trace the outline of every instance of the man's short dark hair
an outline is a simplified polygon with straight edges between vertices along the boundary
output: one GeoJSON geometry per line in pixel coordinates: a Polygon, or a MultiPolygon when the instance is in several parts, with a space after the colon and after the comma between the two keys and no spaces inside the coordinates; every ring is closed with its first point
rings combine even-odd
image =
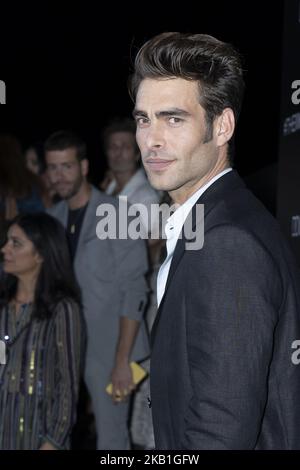
{"type": "Polygon", "coordinates": [[[137,154],[139,151],[135,138],[136,130],[136,124],[134,120],[129,118],[115,118],[103,129],[102,134],[102,140],[104,149],[106,152],[109,144],[109,139],[112,134],[119,132],[124,132],[133,134],[137,154]]]}
{"type": "Polygon", "coordinates": [[[66,130],[61,130],[52,134],[46,141],[44,147],[45,153],[48,151],[60,151],[72,148],[76,149],[76,155],[78,160],[80,161],[87,158],[87,150],[86,145],[82,138],[80,137],[72,131],[66,130]]]}
{"type": "Polygon", "coordinates": [[[243,71],[240,54],[230,45],[211,36],[202,34],[184,34],[176,32],[169,32],[160,34],[146,42],[141,48],[136,56],[133,73],[129,79],[129,92],[134,102],[141,81],[147,78],[156,79],[180,78],[197,81],[199,85],[199,102],[205,111],[207,128],[207,141],[212,138],[212,127],[214,120],[227,107],[232,109],[237,122],[240,113],[244,91],[243,71]]]}

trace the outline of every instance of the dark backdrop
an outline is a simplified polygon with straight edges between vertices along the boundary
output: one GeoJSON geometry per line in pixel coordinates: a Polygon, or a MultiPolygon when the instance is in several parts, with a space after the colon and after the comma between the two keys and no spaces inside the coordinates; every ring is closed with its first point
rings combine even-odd
{"type": "Polygon", "coordinates": [[[298,88],[297,96],[298,100],[292,100],[292,95],[294,91],[291,86],[293,82],[300,80],[300,57],[299,53],[300,39],[300,0],[288,0],[284,18],[283,56],[282,65],[281,104],[279,151],[279,164],[278,181],[277,204],[277,214],[279,222],[293,249],[300,266],[300,99],[300,93],[298,88]]]}
{"type": "Polygon", "coordinates": [[[8,131],[16,134],[25,146],[36,140],[45,138],[54,130],[67,127],[79,132],[87,140],[94,179],[98,180],[104,170],[105,164],[102,155],[99,135],[102,127],[111,117],[131,114],[132,105],[127,93],[126,82],[136,48],[153,35],[163,31],[202,32],[214,35],[223,40],[233,43],[245,57],[245,66],[247,90],[243,110],[237,132],[237,149],[236,166],[242,175],[250,174],[276,161],[277,157],[281,65],[282,13],[282,2],[256,0],[235,2],[231,1],[163,2],[130,2],[119,4],[115,2],[102,2],[98,1],[72,2],[11,2],[5,7],[1,4],[1,56],[0,79],[6,81],[7,95],[7,104],[1,107],[0,132],[8,131]]]}

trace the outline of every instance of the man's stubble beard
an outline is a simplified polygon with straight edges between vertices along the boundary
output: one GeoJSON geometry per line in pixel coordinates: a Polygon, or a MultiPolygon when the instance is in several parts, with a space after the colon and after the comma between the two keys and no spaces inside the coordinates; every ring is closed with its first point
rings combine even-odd
{"type": "Polygon", "coordinates": [[[69,192],[63,196],[60,196],[64,199],[69,200],[76,195],[79,191],[83,183],[84,179],[82,175],[80,175],[76,181],[73,184],[69,192]]]}

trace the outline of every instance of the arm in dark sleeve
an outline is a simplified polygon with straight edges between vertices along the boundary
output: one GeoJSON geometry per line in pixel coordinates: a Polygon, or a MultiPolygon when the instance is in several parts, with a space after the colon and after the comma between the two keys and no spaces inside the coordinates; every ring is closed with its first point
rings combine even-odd
{"type": "Polygon", "coordinates": [[[82,352],[84,341],[84,326],[79,308],[74,302],[68,301],[60,303],[55,317],[55,321],[53,331],[53,337],[51,343],[55,350],[51,355],[54,359],[52,364],[53,370],[47,373],[53,373],[51,383],[55,385],[53,390],[51,390],[52,402],[50,407],[51,411],[47,413],[46,426],[46,434],[45,439],[58,448],[64,448],[66,442],[69,437],[76,418],[76,410],[78,395],[81,364],[82,352]]]}
{"type": "Polygon", "coordinates": [[[191,252],[187,255],[190,259],[186,286],[187,324],[187,348],[192,390],[185,417],[185,433],[182,444],[183,449],[253,449],[257,440],[268,391],[268,374],[272,355],[274,330],[276,326],[282,290],[281,280],[277,267],[268,251],[255,236],[241,229],[228,225],[223,225],[213,229],[206,234],[203,249],[196,253],[191,252]]]}

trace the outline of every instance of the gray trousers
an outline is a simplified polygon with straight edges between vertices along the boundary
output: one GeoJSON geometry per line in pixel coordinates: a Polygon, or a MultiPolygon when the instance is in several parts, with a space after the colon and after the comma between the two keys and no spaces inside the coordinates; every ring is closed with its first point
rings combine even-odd
{"type": "Polygon", "coordinates": [[[84,378],[92,401],[92,405],[96,423],[97,439],[97,450],[130,450],[130,445],[128,425],[129,399],[128,401],[115,404],[105,390],[106,387],[110,380],[110,375],[111,371],[106,368],[101,364],[89,361],[86,361],[84,378]]]}

